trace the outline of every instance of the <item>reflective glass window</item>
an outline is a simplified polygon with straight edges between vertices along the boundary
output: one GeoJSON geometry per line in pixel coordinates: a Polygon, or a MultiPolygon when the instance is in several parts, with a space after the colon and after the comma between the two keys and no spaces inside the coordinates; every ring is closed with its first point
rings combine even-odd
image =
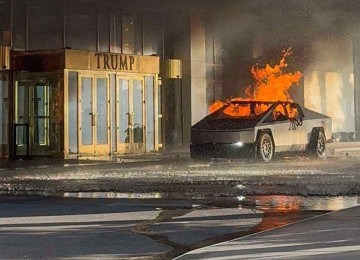
{"type": "Polygon", "coordinates": [[[125,143],[130,143],[130,134],[129,123],[130,125],[129,118],[129,86],[129,80],[125,79],[119,79],[118,91],[119,99],[118,103],[119,109],[118,119],[119,121],[119,130],[118,143],[122,144],[125,143]]]}
{"type": "Polygon", "coordinates": [[[65,46],[74,49],[87,50],[96,51],[97,31],[96,11],[97,9],[96,5],[94,2],[75,0],[67,0],[65,7],[65,46]]]}
{"type": "Polygon", "coordinates": [[[121,15],[121,11],[116,9],[112,9],[110,15],[110,52],[116,52],[121,53],[122,43],[121,34],[122,28],[121,23],[122,25],[121,15]]]}
{"type": "Polygon", "coordinates": [[[13,40],[13,45],[14,49],[23,50],[26,48],[26,6],[23,0],[16,0],[14,1],[13,2],[13,30],[12,28],[13,34],[12,38],[13,40]]]}
{"type": "Polygon", "coordinates": [[[145,78],[146,92],[146,143],[146,149],[147,151],[151,151],[155,149],[155,128],[154,107],[154,77],[152,76],[146,76],[145,78]]]}
{"type": "Polygon", "coordinates": [[[53,49],[62,48],[62,4],[60,0],[28,0],[28,31],[29,29],[28,44],[29,44],[28,49],[32,50],[47,49],[53,49]]]}
{"type": "Polygon", "coordinates": [[[39,144],[44,145],[48,144],[47,135],[48,129],[49,109],[48,104],[49,106],[49,91],[50,87],[42,82],[37,82],[34,87],[33,94],[34,124],[34,142],[39,144]]]}
{"type": "Polygon", "coordinates": [[[144,55],[156,55],[161,56],[162,31],[161,21],[161,17],[159,15],[148,13],[150,14],[144,14],[144,29],[143,27],[144,33],[144,55]]]}
{"type": "Polygon", "coordinates": [[[143,142],[143,105],[142,107],[143,101],[143,82],[140,80],[133,80],[133,119],[134,143],[139,143],[143,142]]]}
{"type": "Polygon", "coordinates": [[[107,144],[108,142],[108,136],[107,138],[108,129],[107,122],[108,110],[107,103],[108,105],[107,92],[107,79],[105,78],[97,78],[96,81],[96,118],[97,122],[96,131],[97,135],[96,140],[97,140],[97,144],[107,144]]]}
{"type": "Polygon", "coordinates": [[[78,151],[78,96],[78,73],[76,72],[71,71],[69,72],[68,81],[68,89],[69,87],[68,94],[68,126],[69,132],[68,130],[69,136],[69,153],[77,153],[78,151]]]}
{"type": "Polygon", "coordinates": [[[0,18],[1,16],[0,23],[0,45],[9,46],[10,46],[10,0],[3,0],[1,1],[0,2],[0,18]]]}
{"type": "Polygon", "coordinates": [[[122,52],[126,54],[137,54],[141,55],[142,53],[142,20],[140,15],[138,14],[123,14],[122,19],[122,52]]]}
{"type": "Polygon", "coordinates": [[[92,102],[93,96],[92,89],[93,79],[91,78],[84,78],[86,77],[82,78],[81,87],[81,95],[82,93],[81,100],[81,115],[82,125],[81,129],[82,133],[82,144],[85,145],[89,145],[93,144],[93,127],[92,129],[93,121],[93,116],[94,116],[92,108],[92,102]]]}
{"type": "MultiPolygon", "coordinates": [[[[8,144],[8,119],[9,111],[8,88],[9,90],[8,85],[9,83],[8,78],[0,74],[0,125],[0,144],[8,144]]],[[[0,154],[1,156],[1,151],[0,154]]]]}
{"type": "Polygon", "coordinates": [[[98,12],[98,30],[99,28],[98,34],[99,40],[98,38],[99,44],[99,51],[102,52],[109,52],[109,32],[110,20],[109,15],[109,11],[107,7],[101,7],[100,5],[98,12]]]}

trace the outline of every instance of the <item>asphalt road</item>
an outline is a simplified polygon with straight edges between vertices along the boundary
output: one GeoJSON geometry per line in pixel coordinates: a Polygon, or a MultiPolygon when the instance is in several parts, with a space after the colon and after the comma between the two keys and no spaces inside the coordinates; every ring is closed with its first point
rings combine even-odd
{"type": "Polygon", "coordinates": [[[340,259],[359,259],[360,255],[360,231],[359,226],[360,206],[357,206],[326,214],[268,231],[258,233],[196,250],[188,253],[176,259],[180,260],[211,259],[221,259],[225,260],[236,259],[315,259],[319,260],[340,259]]]}
{"type": "Polygon", "coordinates": [[[144,259],[168,259],[190,250],[293,222],[358,203],[358,198],[354,196],[355,200],[336,198],[334,202],[325,198],[319,203],[319,196],[359,195],[360,189],[360,162],[355,158],[333,157],[324,161],[314,160],[304,157],[279,158],[269,164],[250,161],[234,161],[224,160],[201,162],[194,162],[187,158],[179,158],[144,161],[139,160],[116,162],[95,162],[72,163],[48,160],[27,162],[21,161],[4,165],[0,171],[0,189],[3,194],[0,198],[0,259],[127,259],[133,257],[144,259]],[[45,195],[57,195],[61,197],[33,196],[38,193],[45,195]],[[304,202],[304,198],[312,198],[315,202],[304,202]],[[291,196],[287,195],[304,195],[305,197],[291,196]]]}
{"type": "Polygon", "coordinates": [[[224,199],[194,199],[190,200],[148,199],[110,199],[72,198],[19,195],[0,195],[0,259],[158,259],[171,259],[186,252],[209,245],[284,225],[331,211],[329,200],[310,201],[304,198],[294,197],[254,197],[242,206],[238,201],[224,199]]]}

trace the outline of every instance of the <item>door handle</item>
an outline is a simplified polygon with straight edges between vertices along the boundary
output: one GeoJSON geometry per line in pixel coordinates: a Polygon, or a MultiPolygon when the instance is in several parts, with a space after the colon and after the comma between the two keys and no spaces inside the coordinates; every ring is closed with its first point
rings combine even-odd
{"type": "Polygon", "coordinates": [[[129,128],[132,128],[133,126],[133,118],[135,114],[136,113],[126,113],[126,114],[128,117],[128,122],[129,128]]]}
{"type": "Polygon", "coordinates": [[[131,120],[130,117],[131,119],[131,114],[130,113],[126,113],[128,120],[128,127],[130,128],[131,124],[131,120]]]}
{"type": "Polygon", "coordinates": [[[95,126],[95,114],[91,113],[90,112],[91,116],[91,126],[95,126]]]}

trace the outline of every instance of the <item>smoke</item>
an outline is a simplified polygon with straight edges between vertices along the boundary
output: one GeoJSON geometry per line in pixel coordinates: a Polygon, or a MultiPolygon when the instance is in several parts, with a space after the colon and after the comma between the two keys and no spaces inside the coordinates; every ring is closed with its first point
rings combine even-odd
{"type": "Polygon", "coordinates": [[[227,51],[225,58],[225,64],[229,73],[225,84],[224,95],[232,96],[242,92],[238,90],[240,84],[243,89],[249,82],[250,67],[256,63],[262,64],[275,62],[282,50],[291,47],[294,54],[289,63],[289,69],[295,69],[305,72],[311,70],[342,72],[353,72],[353,39],[359,35],[360,21],[360,1],[352,0],[345,1],[337,0],[250,0],[246,1],[225,1],[227,7],[217,15],[218,22],[217,31],[220,38],[224,39],[224,47],[227,51]]]}
{"type": "Polygon", "coordinates": [[[218,14],[217,32],[219,37],[223,39],[225,52],[224,61],[224,69],[227,73],[224,77],[223,99],[238,96],[243,96],[246,86],[251,84],[250,70],[253,65],[275,64],[282,50],[292,47],[293,55],[288,61],[289,66],[285,69],[292,71],[301,71],[304,76],[299,88],[295,87],[290,88],[289,92],[295,102],[303,103],[307,107],[321,113],[331,116],[333,121],[333,132],[350,132],[355,130],[354,122],[360,125],[355,114],[355,108],[356,104],[354,87],[360,88],[360,81],[357,75],[360,75],[360,1],[356,0],[255,0],[235,1],[229,0],[225,9],[218,14]]]}

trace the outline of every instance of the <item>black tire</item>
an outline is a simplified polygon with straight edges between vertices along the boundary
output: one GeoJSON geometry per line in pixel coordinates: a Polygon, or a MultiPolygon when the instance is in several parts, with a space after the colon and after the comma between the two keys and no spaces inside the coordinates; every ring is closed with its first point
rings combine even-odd
{"type": "Polygon", "coordinates": [[[315,130],[312,135],[309,146],[310,154],[321,159],[325,158],[326,140],[325,134],[324,134],[323,130],[315,130]]]}
{"type": "Polygon", "coordinates": [[[273,159],[275,150],[275,146],[273,141],[272,138],[269,133],[265,132],[261,132],[263,133],[260,133],[257,144],[257,157],[266,163],[270,162],[273,159]]]}

